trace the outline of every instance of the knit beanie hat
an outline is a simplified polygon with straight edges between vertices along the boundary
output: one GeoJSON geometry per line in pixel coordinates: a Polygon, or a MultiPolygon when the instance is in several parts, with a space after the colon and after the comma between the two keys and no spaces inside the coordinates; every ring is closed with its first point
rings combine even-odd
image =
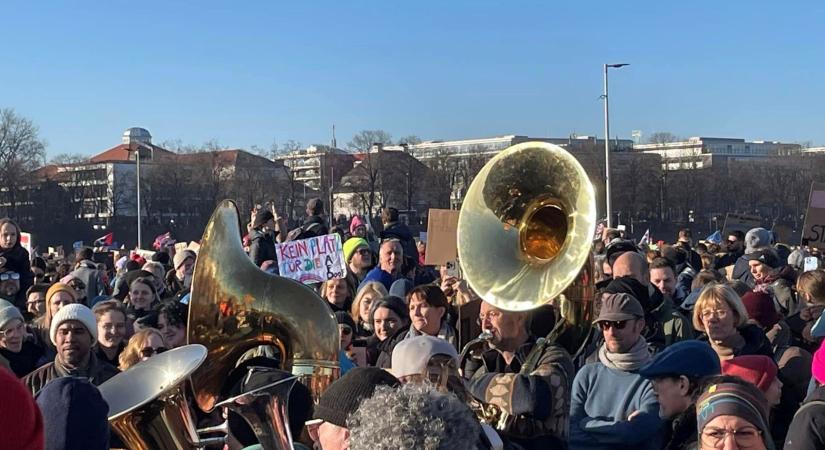
{"type": "MultiPolygon", "coordinates": [[[[14,319],[19,319],[24,322],[24,318],[18,308],[10,304],[7,305],[0,305],[0,329],[4,328],[7,325],[14,319]]],[[[4,301],[3,303],[9,303],[4,301]]]]}
{"type": "Polygon", "coordinates": [[[12,448],[22,450],[42,450],[44,446],[44,431],[42,415],[31,394],[14,374],[5,369],[0,368],[0,391],[0,442],[3,448],[12,448]]]}
{"type": "Polygon", "coordinates": [[[76,302],[78,297],[76,291],[72,287],[67,284],[63,283],[54,283],[48,290],[46,294],[46,303],[47,305],[51,304],[50,300],[53,295],[61,291],[66,292],[71,295],[76,302]]]}
{"type": "Polygon", "coordinates": [[[764,292],[749,291],[741,297],[741,299],[747,311],[749,318],[757,322],[761,327],[766,328],[772,327],[782,319],[775,307],[773,299],[768,293],[764,292]]]}
{"type": "Polygon", "coordinates": [[[771,358],[763,355],[747,355],[743,356],[738,356],[728,360],[721,361],[722,374],[736,376],[756,386],[761,392],[766,393],[774,381],[777,377],[777,366],[771,358]]]}
{"type": "Polygon", "coordinates": [[[351,330],[355,330],[356,326],[354,321],[348,312],[342,311],[337,311],[334,313],[337,323],[340,325],[345,325],[350,326],[351,330]]]}
{"type": "Polygon", "coordinates": [[[816,381],[821,384],[825,384],[825,339],[813,356],[812,367],[812,374],[816,381]]]}
{"type": "Polygon", "coordinates": [[[613,294],[618,294],[622,293],[630,295],[638,301],[642,308],[646,313],[651,310],[651,302],[648,288],[636,279],[629,276],[623,276],[612,280],[603,291],[604,293],[613,294]]]}
{"type": "Polygon", "coordinates": [[[194,261],[196,257],[195,253],[190,250],[184,250],[176,253],[173,259],[174,269],[178,269],[182,265],[183,265],[187,258],[192,258],[194,261]]]}
{"type": "Polygon", "coordinates": [[[366,226],[364,222],[359,216],[355,215],[352,219],[351,222],[349,230],[350,230],[350,234],[354,234],[356,229],[360,226],[366,226]]]}
{"type": "Polygon", "coordinates": [[[108,419],[109,407],[97,388],[84,378],[76,377],[62,377],[49,382],[37,393],[36,400],[43,414],[46,436],[46,449],[81,450],[103,450],[109,448],[110,429],[108,419]]]}
{"type": "Polygon", "coordinates": [[[755,228],[748,231],[745,237],[745,254],[749,254],[762,248],[770,246],[772,242],[771,236],[771,232],[763,228],[755,228]]]}
{"type": "Polygon", "coordinates": [[[373,367],[357,367],[349,370],[346,374],[330,385],[320,398],[319,402],[315,408],[313,418],[322,420],[341,427],[347,428],[347,418],[356,411],[362,400],[371,397],[376,387],[382,385],[397,387],[400,383],[395,377],[385,370],[373,367]]]}
{"type": "Polygon", "coordinates": [[[352,257],[356,250],[363,246],[364,247],[369,248],[369,244],[365,239],[358,237],[352,237],[346,241],[343,245],[343,250],[346,262],[349,263],[352,257]]]}
{"type": "Polygon", "coordinates": [[[95,316],[91,310],[84,305],[75,303],[61,307],[52,319],[50,330],[50,337],[53,344],[57,345],[56,340],[57,328],[64,322],[72,320],[81,322],[87,329],[93,338],[93,343],[97,341],[97,328],[95,316]]]}
{"type": "Polygon", "coordinates": [[[271,211],[267,210],[260,210],[255,216],[253,223],[253,228],[258,228],[275,218],[271,211]]]}
{"type": "Polygon", "coordinates": [[[721,383],[708,386],[700,396],[696,403],[697,417],[697,428],[700,435],[706,425],[718,416],[730,415],[745,419],[762,432],[762,440],[767,443],[772,441],[768,425],[769,410],[767,402],[763,395],[755,388],[733,383],[721,383]]]}

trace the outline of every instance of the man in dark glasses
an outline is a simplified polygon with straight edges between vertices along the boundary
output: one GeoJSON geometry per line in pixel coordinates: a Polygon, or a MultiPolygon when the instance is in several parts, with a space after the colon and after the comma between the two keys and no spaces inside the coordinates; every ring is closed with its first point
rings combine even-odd
{"type": "Polygon", "coordinates": [[[596,322],[604,334],[604,342],[598,352],[599,361],[584,366],[575,377],[573,385],[570,419],[570,448],[604,449],[627,448],[654,450],[661,448],[663,422],[659,416],[659,405],[651,382],[636,373],[651,358],[647,342],[641,334],[645,324],[643,307],[635,298],[625,293],[604,295],[600,312],[596,322]]]}

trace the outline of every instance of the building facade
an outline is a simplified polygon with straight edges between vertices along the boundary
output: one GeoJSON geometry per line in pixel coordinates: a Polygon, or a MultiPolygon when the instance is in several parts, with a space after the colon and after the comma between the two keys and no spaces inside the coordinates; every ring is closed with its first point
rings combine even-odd
{"type": "Polygon", "coordinates": [[[709,168],[714,164],[714,160],[724,162],[758,158],[766,159],[770,157],[796,155],[802,151],[802,147],[798,144],[792,144],[773,141],[746,141],[743,139],[731,138],[692,137],[686,141],[652,144],[638,144],[633,146],[633,152],[656,154],[662,156],[663,170],[680,170],[709,168]]]}

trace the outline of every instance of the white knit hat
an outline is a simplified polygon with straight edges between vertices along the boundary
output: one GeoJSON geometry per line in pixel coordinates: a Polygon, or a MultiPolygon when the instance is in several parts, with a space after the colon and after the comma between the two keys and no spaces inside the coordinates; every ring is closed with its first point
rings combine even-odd
{"type": "Polygon", "coordinates": [[[3,300],[0,304],[0,329],[4,328],[9,322],[15,319],[19,319],[24,322],[24,319],[18,308],[3,300]]]}
{"type": "Polygon", "coordinates": [[[97,341],[97,328],[95,315],[89,308],[81,304],[71,304],[61,307],[52,319],[50,330],[50,337],[53,344],[57,346],[56,339],[57,328],[64,322],[71,320],[79,321],[87,328],[93,339],[93,343],[97,341]]]}

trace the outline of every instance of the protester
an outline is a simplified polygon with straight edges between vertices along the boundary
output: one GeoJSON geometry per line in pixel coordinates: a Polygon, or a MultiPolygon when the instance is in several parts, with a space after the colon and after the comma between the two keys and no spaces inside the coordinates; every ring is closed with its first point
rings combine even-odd
{"type": "Polygon", "coordinates": [[[43,418],[40,410],[31,394],[23,384],[8,370],[0,368],[0,415],[0,444],[4,448],[20,450],[45,450],[45,436],[43,418]]]}
{"type": "Polygon", "coordinates": [[[707,376],[718,375],[721,369],[718,357],[710,347],[700,341],[690,340],[676,343],[668,347],[639,369],[638,374],[651,381],[660,405],[660,418],[670,421],[670,427],[666,431],[664,450],[687,450],[695,448],[698,441],[695,403],[700,392],[702,379],[707,376]]]}
{"type": "Polygon", "coordinates": [[[131,282],[128,295],[124,302],[127,306],[127,317],[131,323],[148,314],[160,303],[153,283],[151,277],[138,278],[131,282]]]}
{"type": "Polygon", "coordinates": [[[380,282],[389,291],[393,282],[401,277],[401,271],[404,255],[401,243],[398,239],[389,239],[382,241],[379,250],[379,264],[368,272],[362,281],[362,284],[372,281],[380,282]]]}
{"type": "Polygon", "coordinates": [[[736,260],[732,273],[732,279],[742,281],[752,288],[756,285],[746,256],[757,251],[769,249],[772,243],[772,237],[771,232],[763,228],[755,228],[748,231],[744,240],[744,254],[736,260]]]}
{"type": "Polygon", "coordinates": [[[323,218],[324,210],[324,206],[323,201],[319,198],[312,198],[307,202],[306,209],[306,217],[302,226],[290,231],[286,240],[294,240],[305,239],[329,234],[329,229],[326,222],[323,218]]]}
{"type": "Polygon", "coordinates": [[[26,311],[31,314],[32,321],[45,315],[46,307],[46,296],[49,286],[45,284],[36,284],[31,286],[26,293],[26,311]]]}
{"type": "Polygon", "coordinates": [[[173,268],[166,273],[165,279],[167,294],[168,298],[180,299],[184,295],[189,292],[196,259],[196,254],[192,251],[187,249],[177,252],[173,259],[173,268]]]}
{"type": "Polygon", "coordinates": [[[70,304],[77,303],[77,294],[71,286],[61,283],[55,283],[47,290],[46,297],[45,314],[33,322],[32,330],[38,343],[44,347],[46,360],[53,360],[57,352],[50,337],[50,331],[53,318],[62,307],[70,304]]]}
{"type": "Polygon", "coordinates": [[[738,382],[730,377],[718,378],[712,377],[707,380],[697,403],[697,422],[700,435],[700,450],[707,450],[725,448],[735,448],[759,450],[775,450],[768,425],[769,409],[762,393],[752,385],[746,382],[738,382]],[[736,446],[728,446],[731,442],[736,446]]]}
{"type": "Polygon", "coordinates": [[[347,272],[346,279],[353,291],[359,290],[358,289],[373,264],[372,259],[372,254],[368,242],[364,239],[360,237],[353,237],[344,242],[343,247],[344,255],[347,266],[347,272]]]}
{"type": "Polygon", "coordinates": [[[341,311],[346,311],[352,306],[353,294],[349,285],[344,278],[332,278],[320,284],[320,289],[321,297],[325,299],[330,307],[334,312],[341,311]]]}
{"type": "Polygon", "coordinates": [[[417,265],[417,250],[413,236],[406,224],[400,221],[399,213],[397,209],[392,207],[384,207],[381,212],[381,219],[383,226],[383,230],[380,236],[382,241],[389,239],[394,239],[399,241],[402,247],[403,254],[402,255],[403,258],[408,258],[413,265],[417,265]]]}
{"type": "Polygon", "coordinates": [[[720,270],[732,265],[736,264],[739,258],[744,255],[745,247],[745,234],[744,232],[736,230],[729,233],[727,239],[724,243],[724,247],[725,253],[717,257],[715,261],[715,269],[720,270]]]}
{"type": "Polygon", "coordinates": [[[796,289],[800,307],[800,311],[785,318],[792,334],[792,343],[810,352],[815,352],[821,339],[812,336],[811,330],[825,308],[825,270],[819,269],[803,273],[797,280],[796,289]]]}
{"type": "Polygon", "coordinates": [[[277,261],[274,230],[275,228],[275,219],[273,213],[267,209],[262,209],[256,213],[249,235],[250,245],[249,255],[255,265],[259,267],[266,261],[277,261]]]}
{"type": "MultiPolygon", "coordinates": [[[[531,336],[529,313],[504,311],[482,300],[479,315],[480,327],[492,334],[488,348],[469,359],[463,368],[469,392],[481,402],[499,407],[513,418],[503,431],[503,435],[527,449],[554,448],[563,444],[567,438],[570,409],[570,395],[574,373],[573,363],[569,354],[559,345],[544,341],[537,343],[537,336],[531,336]]],[[[473,349],[466,349],[462,352],[469,352],[473,349]]]]}
{"type": "Polygon", "coordinates": [[[167,297],[165,279],[167,272],[164,266],[160,262],[154,261],[149,261],[143,265],[142,270],[146,271],[152,274],[151,279],[155,287],[158,298],[163,299],[167,297]]]}
{"type": "Polygon", "coordinates": [[[435,336],[456,345],[456,335],[454,329],[448,324],[446,315],[448,306],[446,297],[439,287],[432,285],[424,285],[414,288],[409,294],[409,315],[411,326],[407,334],[407,338],[423,335],[435,336]]]}
{"type": "MultiPolygon", "coordinates": [[[[675,286],[671,294],[676,304],[681,305],[687,297],[690,291],[693,280],[696,275],[701,268],[701,265],[695,268],[690,264],[688,252],[683,247],[677,246],[665,246],[662,250],[662,257],[669,262],[669,265],[675,276],[675,286]]],[[[663,263],[655,261],[651,264],[657,268],[662,267],[663,263]]]]}
{"type": "Polygon", "coordinates": [[[137,332],[130,338],[126,346],[119,356],[119,367],[123,372],[139,362],[146,360],[155,355],[167,351],[167,345],[164,340],[163,335],[157,330],[152,328],[148,328],[137,332]]]}
{"type": "Polygon", "coordinates": [[[97,340],[97,328],[94,315],[88,307],[80,304],[70,304],[60,309],[52,320],[50,331],[50,339],[57,349],[57,354],[53,362],[47,364],[31,373],[24,378],[24,382],[33,395],[38,392],[51,380],[66,376],[76,376],[86,378],[94,385],[99,385],[118,373],[116,368],[98,359],[92,349],[97,340]]]}
{"type": "Polygon", "coordinates": [[[350,233],[353,238],[360,238],[367,239],[367,230],[365,222],[357,215],[354,215],[351,220],[349,229],[350,233]]]}
{"type": "MultiPolygon", "coordinates": [[[[350,431],[348,427],[348,421],[351,415],[355,413],[362,401],[372,396],[378,386],[388,386],[394,388],[400,385],[398,380],[386,371],[375,368],[354,368],[333,383],[329,387],[321,396],[315,408],[313,416],[314,420],[307,423],[307,428],[312,439],[323,450],[346,450],[350,444],[350,431]]],[[[381,411],[387,412],[387,402],[381,406],[381,411]]]]}
{"type": "Polygon", "coordinates": [[[766,292],[772,296],[780,312],[785,316],[797,313],[799,306],[791,287],[795,284],[795,273],[790,266],[782,265],[775,251],[771,249],[764,249],[749,253],[744,257],[748,262],[754,282],[754,290],[766,292]]]}
{"type": "Polygon", "coordinates": [[[185,345],[187,341],[188,306],[179,302],[171,301],[162,304],[158,310],[158,319],[157,328],[163,336],[168,348],[176,348],[185,345]]]}
{"type": "Polygon", "coordinates": [[[110,448],[110,428],[108,419],[109,407],[97,388],[86,379],[74,377],[63,377],[48,383],[36,396],[36,401],[42,413],[45,431],[46,449],[83,450],[106,450],[110,448]]]}
{"type": "Polygon", "coordinates": [[[700,256],[692,247],[692,233],[690,229],[685,228],[680,230],[679,229],[677,241],[673,246],[680,247],[687,255],[687,262],[695,271],[699,271],[702,267],[702,264],[700,256]]]}
{"type": "Polygon", "coordinates": [[[19,274],[19,291],[13,303],[14,304],[24,310],[24,300],[23,296],[30,286],[34,285],[34,277],[31,267],[29,252],[20,244],[21,229],[15,222],[8,218],[0,218],[0,258],[5,259],[5,264],[1,264],[9,271],[19,274]]]}
{"type": "Polygon", "coordinates": [[[107,290],[97,266],[93,259],[94,251],[90,248],[86,247],[79,250],[76,256],[75,268],[71,273],[72,277],[76,278],[82,282],[85,286],[85,291],[77,293],[86,300],[85,304],[89,307],[92,300],[99,296],[107,294],[107,290]]]}
{"type": "Polygon", "coordinates": [[[355,322],[355,336],[364,338],[373,335],[373,329],[372,324],[369,319],[371,309],[374,302],[388,295],[386,290],[381,283],[375,282],[371,282],[366,284],[359,289],[350,309],[350,314],[355,322]]]}
{"type": "Polygon", "coordinates": [[[108,300],[96,304],[92,309],[97,321],[97,333],[98,337],[96,351],[96,356],[101,360],[115,367],[119,366],[119,357],[125,346],[127,323],[126,308],[117,300],[108,300]]]}
{"type": "Polygon", "coordinates": [[[636,373],[651,358],[647,344],[641,334],[644,325],[644,310],[637,300],[626,294],[615,294],[603,298],[601,309],[596,321],[604,333],[605,342],[599,350],[599,362],[585,365],[576,375],[573,383],[570,416],[569,449],[614,449],[620,446],[641,449],[660,449],[662,441],[662,422],[659,416],[659,405],[651,383],[636,373]]]}
{"type": "Polygon", "coordinates": [[[38,363],[44,354],[44,349],[35,343],[33,339],[28,336],[23,316],[15,306],[8,302],[0,300],[0,358],[6,360],[10,369],[14,372],[17,377],[23,377],[38,367],[38,363]]]}
{"type": "Polygon", "coordinates": [[[20,283],[20,274],[11,270],[8,266],[7,260],[0,258],[0,299],[16,305],[19,305],[20,283]]]}
{"type": "Polygon", "coordinates": [[[706,287],[697,300],[693,313],[693,324],[695,329],[703,334],[698,339],[709,342],[721,360],[729,359],[735,356],[746,355],[764,355],[773,358],[773,352],[769,341],[759,326],[748,322],[747,312],[738,295],[727,285],[714,284],[706,287]]]}
{"type": "Polygon", "coordinates": [[[769,407],[773,408],[779,405],[782,391],[782,383],[778,377],[778,370],[776,365],[772,359],[763,355],[744,355],[721,361],[722,374],[736,376],[756,386],[764,395],[769,407]]]}
{"type": "Polygon", "coordinates": [[[343,311],[338,311],[334,313],[338,326],[340,344],[339,357],[339,361],[342,375],[358,365],[352,350],[352,343],[355,324],[349,314],[343,311]]]}
{"type": "Polygon", "coordinates": [[[812,368],[814,388],[805,401],[795,414],[789,427],[784,447],[787,450],[817,450],[825,448],[825,407],[825,343],[823,343],[813,356],[812,368]]]}
{"type": "Polygon", "coordinates": [[[410,327],[408,308],[402,299],[394,296],[387,296],[382,299],[376,300],[371,308],[369,321],[373,326],[375,341],[368,347],[367,352],[368,364],[381,368],[389,368],[391,364],[392,353],[395,346],[405,338],[410,327]]]}
{"type": "Polygon", "coordinates": [[[471,410],[454,395],[440,392],[432,384],[410,383],[397,388],[386,386],[379,386],[371,396],[363,401],[356,411],[348,418],[347,425],[349,432],[349,449],[356,450],[438,449],[441,450],[473,450],[479,448],[481,429],[471,410]]]}

